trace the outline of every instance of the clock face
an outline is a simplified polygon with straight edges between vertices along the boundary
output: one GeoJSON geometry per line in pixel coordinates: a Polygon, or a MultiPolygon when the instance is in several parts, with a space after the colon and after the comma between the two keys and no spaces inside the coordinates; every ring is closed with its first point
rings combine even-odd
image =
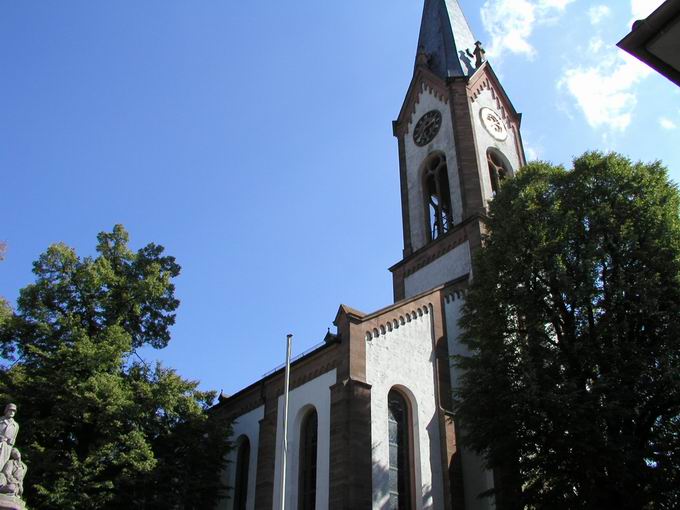
{"type": "Polygon", "coordinates": [[[500,115],[490,108],[485,107],[480,110],[480,117],[485,128],[491,135],[491,136],[497,140],[502,141],[506,140],[508,135],[507,129],[500,115]]]}
{"type": "Polygon", "coordinates": [[[423,146],[432,141],[439,131],[442,121],[442,114],[437,110],[432,110],[422,116],[416,125],[413,134],[413,139],[417,146],[423,146]]]}

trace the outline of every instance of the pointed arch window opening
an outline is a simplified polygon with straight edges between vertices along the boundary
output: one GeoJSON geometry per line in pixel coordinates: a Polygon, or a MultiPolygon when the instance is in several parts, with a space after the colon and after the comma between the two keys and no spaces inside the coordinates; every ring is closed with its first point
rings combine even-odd
{"type": "Polygon", "coordinates": [[[512,174],[510,170],[500,154],[493,150],[489,149],[487,152],[487,161],[489,169],[489,174],[492,191],[492,196],[495,196],[499,191],[503,181],[512,174]]]}
{"type": "Polygon", "coordinates": [[[453,224],[448,172],[445,157],[442,155],[435,155],[429,159],[426,163],[425,173],[424,177],[427,200],[428,217],[430,238],[433,241],[449,231],[453,224]]]}
{"type": "Polygon", "coordinates": [[[236,470],[234,489],[234,510],[245,510],[246,508],[248,484],[248,480],[250,457],[250,443],[247,437],[244,437],[240,443],[237,451],[236,470]]]}
{"type": "Polygon", "coordinates": [[[300,435],[300,453],[298,491],[298,510],[315,510],[316,498],[317,466],[318,434],[318,416],[316,410],[314,409],[307,413],[303,420],[300,435]]]}
{"type": "Polygon", "coordinates": [[[411,496],[412,484],[411,439],[409,408],[405,399],[397,390],[391,390],[388,395],[388,432],[389,454],[389,502],[388,509],[393,510],[412,510],[411,496]]]}

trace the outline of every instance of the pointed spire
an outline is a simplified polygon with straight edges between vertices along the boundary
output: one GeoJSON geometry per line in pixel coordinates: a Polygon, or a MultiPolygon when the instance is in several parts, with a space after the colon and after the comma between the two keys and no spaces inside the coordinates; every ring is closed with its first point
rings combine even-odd
{"type": "Polygon", "coordinates": [[[473,73],[475,69],[475,63],[466,52],[475,49],[475,39],[473,35],[457,0],[425,0],[424,8],[418,44],[418,52],[416,58],[416,67],[425,64],[436,74],[442,78],[461,76],[467,76],[473,73]]]}

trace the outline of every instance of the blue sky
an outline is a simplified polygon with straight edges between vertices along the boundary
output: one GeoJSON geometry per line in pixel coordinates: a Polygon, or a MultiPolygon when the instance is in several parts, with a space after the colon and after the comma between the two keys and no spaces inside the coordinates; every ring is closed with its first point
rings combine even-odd
{"type": "MultiPolygon", "coordinates": [[[[252,2],[149,0],[34,2],[0,1],[0,168],[3,186],[0,238],[8,243],[7,259],[0,264],[0,294],[14,302],[20,288],[31,281],[31,264],[50,243],[64,241],[84,256],[93,253],[96,234],[120,222],[129,230],[134,249],[152,241],[164,245],[184,268],[176,287],[181,303],[171,345],[163,351],[144,351],[147,360],[157,358],[206,387],[233,393],[283,361],[286,332],[294,333],[296,354],[321,341],[341,302],[368,312],[392,303],[391,276],[386,269],[401,258],[397,147],[391,130],[411,77],[423,0],[252,2]]],[[[523,113],[523,134],[528,156],[565,164],[587,149],[618,150],[635,160],[663,160],[680,183],[680,89],[614,47],[629,30],[632,20],[649,14],[661,1],[509,0],[461,1],[461,5],[517,110],[523,113]]]]}

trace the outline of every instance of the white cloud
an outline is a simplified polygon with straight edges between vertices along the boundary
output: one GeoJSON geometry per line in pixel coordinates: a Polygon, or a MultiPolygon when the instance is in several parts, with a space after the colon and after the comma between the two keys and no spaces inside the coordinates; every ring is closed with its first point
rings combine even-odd
{"type": "MultiPolygon", "coordinates": [[[[597,36],[590,39],[586,51],[581,54],[585,57],[580,64],[565,68],[557,84],[558,89],[562,91],[577,111],[581,111],[590,127],[601,130],[603,140],[608,141],[613,134],[623,132],[630,126],[637,101],[637,94],[639,83],[652,72],[648,67],[626,53],[617,51],[597,36]]],[[[630,0],[631,12],[635,19],[647,18],[664,0],[630,0]]],[[[600,24],[604,18],[611,15],[612,11],[607,5],[595,4],[587,12],[592,25],[600,24]]],[[[661,117],[658,123],[665,129],[676,129],[676,123],[669,119],[661,117]]],[[[572,118],[571,112],[567,109],[568,115],[572,118]]]]}
{"type": "Polygon", "coordinates": [[[666,0],[631,0],[631,9],[634,20],[643,19],[649,16],[656,8],[662,4],[666,0]]]}
{"type": "Polygon", "coordinates": [[[531,60],[537,52],[528,40],[537,25],[549,23],[554,20],[555,16],[560,15],[573,0],[486,0],[481,9],[481,18],[485,29],[490,35],[489,54],[493,55],[498,60],[505,51],[523,55],[531,60]]]}
{"type": "Polygon", "coordinates": [[[597,52],[603,48],[605,44],[603,40],[599,37],[595,37],[590,39],[588,46],[588,51],[593,54],[597,53],[597,52]]]}
{"type": "Polygon", "coordinates": [[[527,161],[535,161],[539,159],[539,154],[538,150],[534,147],[524,144],[525,154],[527,161]]]}
{"type": "Polygon", "coordinates": [[[662,128],[666,130],[673,130],[677,129],[677,125],[676,124],[673,120],[669,119],[666,117],[660,117],[659,119],[659,123],[662,128]]]}
{"type": "Polygon", "coordinates": [[[539,6],[543,7],[552,8],[556,8],[562,10],[570,3],[574,0],[539,0],[538,2],[539,6]]]}
{"type": "Polygon", "coordinates": [[[585,116],[586,120],[591,127],[623,132],[630,125],[633,111],[637,103],[636,86],[641,79],[650,74],[650,70],[634,58],[626,54],[614,52],[602,59],[596,66],[579,66],[566,69],[558,83],[558,88],[566,91],[573,97],[585,116]]]}
{"type": "Polygon", "coordinates": [[[604,5],[596,5],[591,7],[588,11],[588,15],[590,20],[593,25],[596,25],[611,14],[611,10],[608,6],[604,5]]]}

